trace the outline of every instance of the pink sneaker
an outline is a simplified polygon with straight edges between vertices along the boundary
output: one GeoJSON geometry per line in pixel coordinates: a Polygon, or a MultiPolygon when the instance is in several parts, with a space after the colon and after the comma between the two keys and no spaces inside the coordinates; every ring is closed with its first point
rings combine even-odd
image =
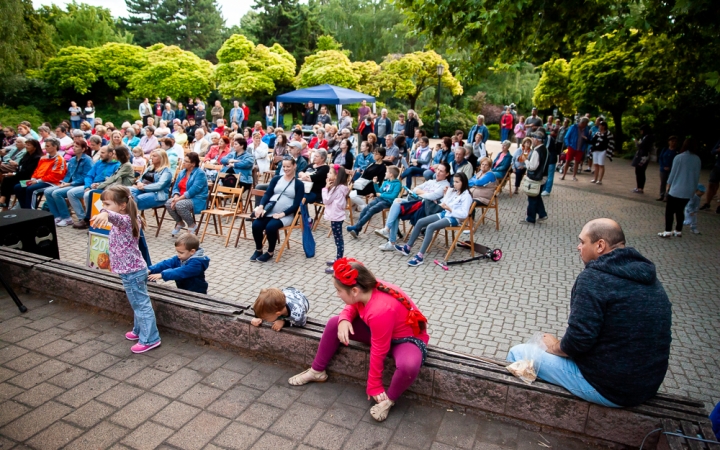
{"type": "Polygon", "coordinates": [[[148,351],[161,345],[161,341],[157,341],[156,343],[145,345],[138,343],[134,345],[130,348],[133,353],[143,353],[148,351]]]}
{"type": "Polygon", "coordinates": [[[130,331],[125,334],[125,338],[128,340],[135,341],[139,340],[139,336],[135,334],[131,331],[130,331]]]}

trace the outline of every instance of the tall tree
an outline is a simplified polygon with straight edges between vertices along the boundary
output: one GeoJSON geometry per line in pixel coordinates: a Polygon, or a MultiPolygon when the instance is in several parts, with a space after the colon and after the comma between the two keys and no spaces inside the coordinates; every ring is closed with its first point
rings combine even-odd
{"type": "Polygon", "coordinates": [[[322,35],[324,31],[319,21],[319,15],[315,3],[302,4],[297,0],[255,0],[253,8],[257,13],[256,18],[247,24],[248,33],[260,42],[267,46],[277,43],[292,54],[298,64],[302,63],[306,56],[310,55],[316,47],[317,38],[322,35]]]}
{"type": "Polygon", "coordinates": [[[570,64],[564,59],[560,58],[555,60],[549,61],[542,65],[542,74],[538,83],[534,91],[533,102],[536,107],[543,109],[548,109],[557,106],[562,114],[567,115],[571,115],[576,112],[570,93],[570,64]]]}
{"type": "Polygon", "coordinates": [[[351,52],[351,56],[355,61],[371,60],[380,63],[385,55],[395,53],[408,53],[422,49],[425,40],[422,36],[410,35],[410,29],[404,22],[405,18],[401,11],[388,0],[310,0],[318,5],[320,23],[327,33],[331,35],[347,49],[351,52]]]}
{"type": "Polygon", "coordinates": [[[396,97],[409,99],[411,109],[415,109],[417,100],[424,91],[436,85],[438,80],[437,71],[437,65],[444,65],[444,70],[441,78],[443,87],[451,92],[454,97],[463,93],[463,87],[450,71],[447,61],[434,51],[416,52],[404,55],[388,55],[381,65],[382,70],[383,89],[394,91],[396,97]]]}
{"type": "Polygon", "coordinates": [[[0,11],[2,11],[2,20],[0,20],[0,65],[0,83],[4,82],[6,77],[22,74],[26,70],[40,67],[47,58],[54,54],[55,50],[52,40],[53,29],[34,10],[31,0],[0,0],[0,11]]]}
{"type": "Polygon", "coordinates": [[[355,89],[360,79],[360,75],[353,70],[353,66],[349,59],[342,51],[334,50],[325,50],[316,53],[307,57],[295,79],[295,87],[302,88],[310,87],[322,84],[330,84],[351,89],[355,89]]]}
{"type": "Polygon", "coordinates": [[[216,0],[163,0],[156,2],[149,0],[125,0],[128,11],[129,17],[123,20],[125,27],[135,34],[135,42],[142,46],[149,46],[158,43],[169,45],[176,45],[185,50],[191,51],[204,58],[213,58],[223,41],[223,31],[225,24],[216,0]]]}
{"type": "Polygon", "coordinates": [[[58,47],[72,46],[97,47],[109,42],[131,43],[133,38],[132,34],[118,28],[119,22],[113,18],[109,9],[88,5],[83,3],[79,4],[73,0],[64,10],[56,5],[42,6],[37,12],[50,24],[55,27],[56,32],[54,38],[55,42],[58,47]]]}

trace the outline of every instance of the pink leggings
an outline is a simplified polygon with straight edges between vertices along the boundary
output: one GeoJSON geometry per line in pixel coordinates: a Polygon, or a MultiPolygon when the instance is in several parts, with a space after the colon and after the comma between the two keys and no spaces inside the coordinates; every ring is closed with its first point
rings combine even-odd
{"type": "MultiPolygon", "coordinates": [[[[401,395],[416,379],[420,370],[422,361],[422,354],[417,345],[409,342],[391,346],[390,354],[394,359],[396,366],[390,385],[386,393],[390,400],[396,401],[401,395]]],[[[313,371],[324,371],[339,347],[338,330],[339,316],[334,316],[328,320],[319,345],[318,351],[312,364],[313,371]]],[[[370,344],[370,328],[358,316],[352,323],[354,334],[349,335],[352,340],[364,343],[370,344]]]]}

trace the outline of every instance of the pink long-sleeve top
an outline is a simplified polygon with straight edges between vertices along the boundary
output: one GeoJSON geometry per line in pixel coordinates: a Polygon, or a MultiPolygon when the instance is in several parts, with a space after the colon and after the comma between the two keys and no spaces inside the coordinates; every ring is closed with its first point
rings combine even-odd
{"type": "Polygon", "coordinates": [[[108,215],[108,219],[112,226],[109,235],[109,251],[111,267],[113,272],[119,274],[133,273],[148,268],[142,256],[139,249],[139,239],[134,237],[132,233],[132,225],[130,216],[113,212],[103,209],[108,215]]]}
{"type": "MultiPolygon", "coordinates": [[[[345,320],[351,322],[358,316],[370,327],[371,337],[370,362],[366,392],[372,396],[378,395],[385,391],[382,381],[382,375],[384,368],[384,361],[391,347],[391,340],[414,336],[427,344],[430,336],[423,330],[420,335],[415,335],[410,325],[406,323],[409,311],[402,303],[392,296],[375,288],[367,305],[360,302],[345,307],[340,314],[340,321],[345,320]]],[[[418,309],[412,299],[397,286],[378,280],[383,284],[398,291],[407,298],[413,308],[418,309]]]]}
{"type": "Polygon", "coordinates": [[[324,216],[327,221],[345,221],[345,212],[347,204],[346,198],[349,192],[349,188],[343,184],[334,188],[330,188],[326,187],[322,189],[322,197],[325,208],[324,216]]]}

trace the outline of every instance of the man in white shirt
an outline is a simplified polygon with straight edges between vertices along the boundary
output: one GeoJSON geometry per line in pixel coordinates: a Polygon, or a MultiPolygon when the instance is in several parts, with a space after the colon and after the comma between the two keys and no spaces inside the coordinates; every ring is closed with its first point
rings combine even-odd
{"type": "Polygon", "coordinates": [[[438,166],[436,170],[436,179],[427,181],[413,189],[411,194],[404,200],[396,199],[392,205],[388,214],[385,228],[375,231],[376,234],[382,237],[388,238],[388,242],[380,246],[380,250],[385,251],[390,251],[395,250],[395,243],[397,239],[399,222],[403,204],[415,201],[422,201],[426,200],[435,202],[443,198],[445,191],[451,186],[447,179],[450,173],[450,168],[446,161],[442,161],[438,166]]]}
{"type": "Polygon", "coordinates": [[[60,142],[60,154],[63,155],[68,149],[72,148],[74,142],[72,138],[67,135],[67,128],[63,125],[59,125],[55,130],[56,137],[60,142]]]}

